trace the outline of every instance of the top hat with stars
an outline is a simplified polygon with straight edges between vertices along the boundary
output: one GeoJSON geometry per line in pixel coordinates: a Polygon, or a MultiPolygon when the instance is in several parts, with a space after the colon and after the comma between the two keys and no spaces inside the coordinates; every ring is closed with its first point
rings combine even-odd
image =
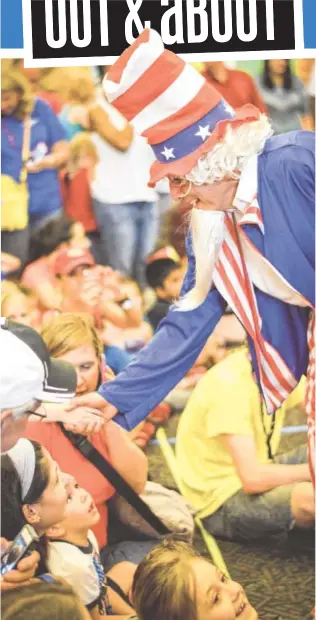
{"type": "Polygon", "coordinates": [[[203,154],[210,151],[223,136],[228,124],[236,127],[243,123],[260,119],[260,110],[249,104],[236,111],[225,101],[217,90],[209,84],[201,74],[171,51],[165,50],[160,34],[151,29],[145,29],[130,47],[126,49],[106,75],[103,85],[107,98],[134,126],[137,132],[146,137],[154,152],[157,161],[152,165],[150,179],[151,186],[167,175],[182,176],[189,173],[203,154]]]}

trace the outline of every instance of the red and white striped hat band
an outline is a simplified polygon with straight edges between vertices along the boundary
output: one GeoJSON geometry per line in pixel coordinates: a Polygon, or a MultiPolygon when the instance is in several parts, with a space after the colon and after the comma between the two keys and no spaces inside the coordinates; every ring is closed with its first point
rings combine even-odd
{"type": "Polygon", "coordinates": [[[216,89],[209,84],[201,74],[171,51],[166,50],[159,34],[154,30],[146,29],[122,55],[110,69],[105,78],[103,84],[107,98],[134,126],[137,132],[145,136],[153,149],[157,160],[151,168],[150,185],[154,185],[160,179],[169,174],[181,176],[189,172],[204,153],[209,152],[225,133],[228,124],[237,126],[245,122],[256,120],[261,116],[259,110],[250,104],[235,111],[227,103],[216,89]]]}

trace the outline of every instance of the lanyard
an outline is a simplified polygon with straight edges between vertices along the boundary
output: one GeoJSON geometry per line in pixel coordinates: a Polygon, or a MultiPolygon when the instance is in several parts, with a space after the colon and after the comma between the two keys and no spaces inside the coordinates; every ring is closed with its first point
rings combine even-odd
{"type": "Polygon", "coordinates": [[[264,405],[261,398],[260,403],[260,409],[261,413],[262,425],[265,435],[268,455],[269,460],[273,460],[274,456],[272,452],[272,450],[271,443],[274,431],[275,425],[276,413],[274,412],[271,417],[271,424],[270,431],[267,431],[264,420],[265,414],[264,405]]]}
{"type": "MultiPolygon", "coordinates": [[[[269,460],[273,461],[274,457],[272,452],[272,448],[271,443],[275,427],[276,415],[275,411],[271,416],[271,426],[268,432],[265,425],[265,407],[263,399],[259,388],[260,408],[260,412],[261,416],[262,426],[266,439],[266,443],[268,456],[269,460]]],[[[252,365],[252,376],[253,380],[257,383],[257,378],[254,370],[252,365]]],[[[251,356],[249,352],[248,357],[249,363],[252,364],[251,356]]]]}

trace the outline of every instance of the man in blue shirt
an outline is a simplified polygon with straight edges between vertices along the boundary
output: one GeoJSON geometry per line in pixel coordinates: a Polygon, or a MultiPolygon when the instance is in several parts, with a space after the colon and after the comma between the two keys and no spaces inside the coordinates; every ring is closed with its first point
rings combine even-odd
{"type": "Polygon", "coordinates": [[[192,208],[190,231],[187,240],[188,270],[179,304],[172,306],[153,339],[116,379],[101,387],[98,395],[93,395],[84,403],[102,408],[107,418],[113,418],[127,429],[133,428],[164,398],[192,366],[228,304],[246,329],[252,361],[261,395],[268,413],[272,414],[294,389],[303,374],[307,373],[310,443],[315,440],[312,390],[315,384],[312,340],[315,298],[315,133],[299,131],[273,137],[269,120],[255,108],[248,105],[235,112],[210,85],[188,65],[170,52],[165,52],[159,34],[146,29],[112,68],[105,81],[105,88],[112,103],[120,110],[132,110],[129,117],[151,144],[157,160],[152,167],[150,183],[154,184],[161,178],[168,176],[173,198],[190,200],[192,208]]]}

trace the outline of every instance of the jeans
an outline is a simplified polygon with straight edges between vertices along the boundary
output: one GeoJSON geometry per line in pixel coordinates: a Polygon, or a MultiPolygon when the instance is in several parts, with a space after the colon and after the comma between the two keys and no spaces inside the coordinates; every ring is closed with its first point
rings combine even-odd
{"type": "Polygon", "coordinates": [[[1,231],[1,240],[2,250],[17,257],[21,260],[21,270],[28,261],[30,257],[30,246],[32,239],[32,235],[36,233],[50,221],[61,216],[61,211],[56,211],[47,215],[35,216],[29,213],[29,222],[27,227],[21,230],[7,231],[1,231]]]}
{"type": "Polygon", "coordinates": [[[138,565],[150,551],[159,544],[160,540],[149,540],[147,541],[124,541],[116,543],[115,544],[103,547],[100,554],[102,564],[106,572],[112,568],[112,567],[121,562],[131,562],[138,565]]]}
{"type": "Polygon", "coordinates": [[[21,269],[27,261],[29,257],[29,248],[30,238],[29,227],[25,227],[27,228],[21,230],[7,231],[1,231],[1,243],[2,251],[17,257],[21,260],[21,269]]]}
{"type": "Polygon", "coordinates": [[[39,213],[29,213],[29,224],[32,233],[36,232],[42,228],[46,226],[47,223],[53,220],[60,218],[63,213],[61,209],[53,211],[47,213],[43,212],[39,213]]]}
{"type": "Polygon", "coordinates": [[[156,243],[158,231],[158,222],[155,203],[145,202],[134,202],[122,204],[109,204],[93,199],[93,208],[98,223],[98,227],[103,244],[103,264],[107,265],[127,276],[134,278],[143,289],[146,285],[145,272],[145,259],[153,250],[156,243]]]}

